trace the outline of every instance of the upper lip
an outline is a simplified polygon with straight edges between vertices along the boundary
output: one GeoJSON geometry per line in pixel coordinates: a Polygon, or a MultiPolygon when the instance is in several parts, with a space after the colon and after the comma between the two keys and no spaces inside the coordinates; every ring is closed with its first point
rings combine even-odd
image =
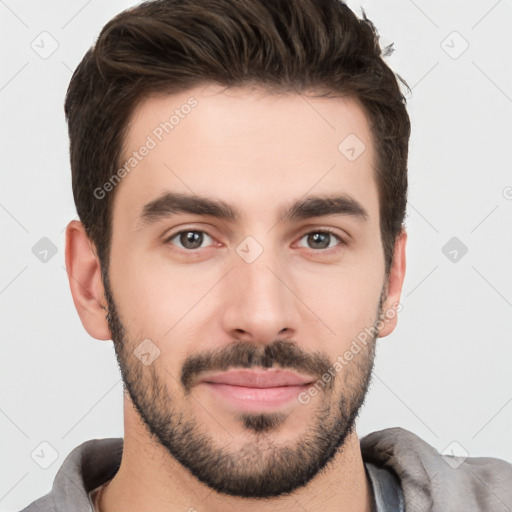
{"type": "Polygon", "coordinates": [[[261,370],[235,369],[202,377],[199,382],[225,384],[239,386],[259,388],[266,388],[284,386],[303,385],[311,383],[315,380],[309,376],[300,375],[291,371],[270,369],[261,370]]]}

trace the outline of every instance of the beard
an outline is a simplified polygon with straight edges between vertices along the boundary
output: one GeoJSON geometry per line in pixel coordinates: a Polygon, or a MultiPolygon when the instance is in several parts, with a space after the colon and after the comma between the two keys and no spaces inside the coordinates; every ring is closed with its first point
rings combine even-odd
{"type": "MultiPolygon", "coordinates": [[[[375,347],[378,331],[373,327],[373,335],[362,350],[331,379],[315,398],[315,407],[311,406],[311,419],[302,435],[286,444],[273,442],[272,433],[284,426],[288,415],[283,412],[267,413],[237,413],[236,419],[253,438],[234,451],[228,440],[223,446],[211,433],[208,424],[199,422],[178,400],[180,389],[185,399],[191,396],[191,383],[201,372],[234,368],[278,368],[302,371],[321,378],[333,364],[328,357],[317,352],[305,353],[295,342],[279,340],[264,346],[236,340],[227,346],[188,357],[183,363],[179,380],[173,377],[164,366],[154,363],[145,367],[132,353],[142,338],[130,339],[122,322],[110,289],[109,278],[106,274],[103,280],[108,309],[107,319],[124,385],[139,416],[156,441],[176,460],[196,478],[218,493],[246,498],[261,499],[287,495],[304,486],[332,462],[336,454],[342,450],[346,439],[353,431],[358,414],[369,388],[375,355],[375,347]],[[173,393],[167,386],[168,377],[174,378],[179,388],[173,393]]],[[[383,288],[377,312],[377,319],[381,317],[384,294],[383,288]]],[[[212,424],[218,421],[212,416],[212,424]]]]}

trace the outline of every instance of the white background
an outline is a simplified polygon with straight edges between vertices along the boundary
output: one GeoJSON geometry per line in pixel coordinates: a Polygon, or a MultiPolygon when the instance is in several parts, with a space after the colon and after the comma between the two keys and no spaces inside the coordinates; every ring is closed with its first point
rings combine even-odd
{"type": "MultiPolygon", "coordinates": [[[[409,159],[408,264],[399,323],[393,335],[380,340],[373,383],[358,424],[359,435],[398,425],[414,432],[442,452],[449,444],[474,456],[493,456],[512,461],[512,391],[510,370],[512,359],[512,168],[510,151],[512,144],[512,43],[508,34],[512,23],[511,0],[452,1],[401,0],[385,1],[349,2],[359,15],[361,4],[377,27],[384,45],[394,41],[396,51],[387,61],[413,88],[408,103],[413,128],[409,159]],[[455,236],[469,249],[454,263],[441,250],[455,236]]],[[[106,21],[133,1],[44,1],[1,0],[0,5],[0,158],[0,231],[2,235],[0,277],[0,433],[0,510],[16,511],[47,492],[62,461],[73,448],[87,439],[122,436],[122,385],[111,342],[95,341],[84,332],[73,305],[64,266],[64,228],[76,216],[71,189],[67,133],[63,110],[65,92],[74,69],[106,21]],[[50,444],[59,456],[46,470],[40,467],[30,456],[44,441],[50,444]],[[45,236],[58,248],[55,255],[43,264],[31,250],[45,236]],[[55,39],[59,48],[44,60],[30,46],[44,37],[47,51],[55,39]]]]}

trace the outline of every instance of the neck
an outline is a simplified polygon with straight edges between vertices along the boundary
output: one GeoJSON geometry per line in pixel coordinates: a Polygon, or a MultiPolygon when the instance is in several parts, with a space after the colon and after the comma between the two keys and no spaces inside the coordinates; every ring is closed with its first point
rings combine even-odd
{"type": "Polygon", "coordinates": [[[349,435],[333,460],[305,486],[286,496],[263,499],[249,499],[219,494],[198,480],[160,445],[148,431],[133,408],[130,401],[125,398],[125,431],[122,461],[118,472],[104,489],[99,505],[101,512],[139,512],[143,511],[160,512],[185,511],[192,512],[268,512],[278,510],[285,512],[304,510],[328,512],[370,512],[372,508],[372,492],[366,476],[358,439],[355,430],[349,435]]]}

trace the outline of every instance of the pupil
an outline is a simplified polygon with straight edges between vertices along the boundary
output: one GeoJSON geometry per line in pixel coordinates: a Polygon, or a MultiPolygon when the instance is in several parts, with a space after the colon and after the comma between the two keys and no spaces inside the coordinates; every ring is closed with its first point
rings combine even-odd
{"type": "Polygon", "coordinates": [[[308,242],[312,245],[316,245],[315,249],[316,248],[325,248],[329,246],[329,238],[330,234],[326,233],[313,233],[315,234],[310,234],[308,238],[308,242]]]}
{"type": "Polygon", "coordinates": [[[201,246],[203,239],[202,233],[196,232],[185,232],[187,233],[182,233],[180,237],[180,241],[184,247],[191,249],[197,248],[201,246]]]}

